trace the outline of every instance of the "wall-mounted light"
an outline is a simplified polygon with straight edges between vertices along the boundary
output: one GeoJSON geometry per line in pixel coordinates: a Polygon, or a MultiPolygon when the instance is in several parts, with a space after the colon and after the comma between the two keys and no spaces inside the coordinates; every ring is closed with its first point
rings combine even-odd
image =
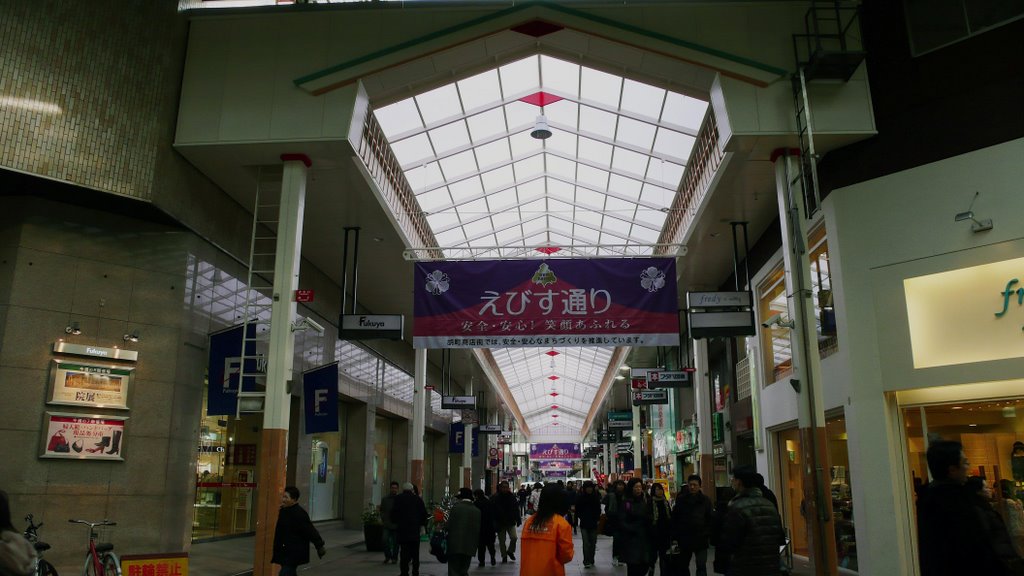
{"type": "Polygon", "coordinates": [[[123,335],[123,340],[126,342],[132,342],[134,343],[140,341],[140,335],[137,329],[123,335]]]}
{"type": "Polygon", "coordinates": [[[976,192],[967,210],[956,214],[954,218],[954,222],[959,222],[969,220],[973,222],[971,229],[974,233],[990,230],[993,228],[993,223],[992,219],[977,220],[972,210],[974,202],[981,192],[976,192]]]}
{"type": "Polygon", "coordinates": [[[65,333],[71,335],[80,335],[81,333],[79,322],[75,321],[70,321],[64,330],[65,333]]]}

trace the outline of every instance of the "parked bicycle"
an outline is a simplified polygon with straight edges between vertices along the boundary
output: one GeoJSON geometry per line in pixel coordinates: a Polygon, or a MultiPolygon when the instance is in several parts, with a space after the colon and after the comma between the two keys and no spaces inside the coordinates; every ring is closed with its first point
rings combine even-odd
{"type": "Polygon", "coordinates": [[[42,527],[44,523],[35,524],[33,515],[29,514],[24,518],[28,525],[23,534],[26,539],[32,544],[37,553],[38,559],[35,572],[35,576],[58,576],[57,570],[47,561],[43,557],[43,552],[51,548],[50,544],[40,541],[38,535],[38,529],[42,527]]]}
{"type": "Polygon", "coordinates": [[[89,535],[88,548],[82,574],[84,576],[122,576],[119,557],[113,552],[114,545],[110,543],[97,543],[97,534],[96,527],[103,526],[116,526],[115,522],[104,520],[97,522],[92,522],[84,520],[69,519],[69,523],[83,524],[89,527],[89,535]]]}

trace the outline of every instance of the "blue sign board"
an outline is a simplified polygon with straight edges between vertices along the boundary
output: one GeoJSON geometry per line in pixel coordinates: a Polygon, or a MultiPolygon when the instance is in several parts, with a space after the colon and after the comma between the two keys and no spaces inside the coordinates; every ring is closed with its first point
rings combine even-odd
{"type": "Polygon", "coordinates": [[[305,434],[339,431],[338,404],[338,363],[333,363],[303,373],[303,397],[305,409],[305,434]]]}
{"type": "MultiPolygon", "coordinates": [[[[207,415],[235,415],[237,410],[237,397],[241,359],[243,326],[239,325],[211,335],[209,347],[207,415]]],[[[257,373],[257,361],[249,358],[246,362],[246,373],[257,373]]],[[[255,378],[247,378],[243,386],[245,391],[256,390],[255,378]]],[[[247,356],[255,356],[255,343],[250,340],[247,344],[247,356]]],[[[249,324],[250,336],[255,335],[255,324],[249,324]]]]}
{"type": "MultiPolygon", "coordinates": [[[[464,454],[465,450],[465,424],[460,422],[450,424],[449,441],[449,453],[454,454],[464,454]]],[[[472,431],[472,456],[475,457],[479,455],[479,441],[478,428],[474,427],[472,431]]]]}

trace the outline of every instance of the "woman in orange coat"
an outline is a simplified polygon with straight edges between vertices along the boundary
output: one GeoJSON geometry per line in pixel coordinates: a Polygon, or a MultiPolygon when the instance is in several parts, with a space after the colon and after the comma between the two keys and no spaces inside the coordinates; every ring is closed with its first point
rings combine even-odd
{"type": "Polygon", "coordinates": [[[537,512],[528,518],[524,524],[520,538],[521,556],[520,576],[565,576],[564,565],[572,560],[574,553],[572,537],[572,529],[568,522],[558,513],[563,504],[564,494],[557,484],[549,484],[542,489],[537,512]]]}

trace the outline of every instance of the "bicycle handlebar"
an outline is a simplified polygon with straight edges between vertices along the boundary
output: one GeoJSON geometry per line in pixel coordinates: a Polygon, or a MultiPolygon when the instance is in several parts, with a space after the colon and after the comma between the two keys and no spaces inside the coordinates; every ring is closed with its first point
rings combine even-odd
{"type": "Polygon", "coordinates": [[[93,522],[84,520],[76,519],[69,519],[68,522],[73,523],[85,524],[91,527],[100,526],[117,526],[116,522],[112,522],[105,519],[101,521],[97,522],[93,522]]]}

